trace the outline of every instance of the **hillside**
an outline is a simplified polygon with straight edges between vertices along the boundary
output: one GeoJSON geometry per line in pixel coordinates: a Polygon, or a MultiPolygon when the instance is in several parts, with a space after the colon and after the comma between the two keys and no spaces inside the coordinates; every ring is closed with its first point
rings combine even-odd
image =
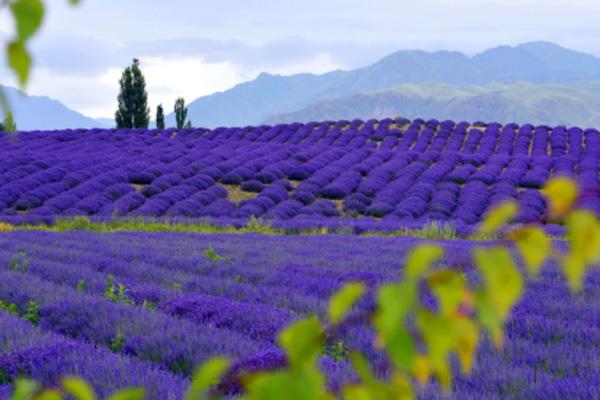
{"type": "MultiPolygon", "coordinates": [[[[9,99],[18,129],[23,130],[43,130],[77,128],[84,128],[105,127],[102,123],[68,108],[58,101],[44,96],[30,96],[16,89],[9,87],[3,87],[4,90],[9,99]]],[[[3,114],[0,108],[0,116],[3,120],[3,114]]]]}
{"type": "MultiPolygon", "coordinates": [[[[513,47],[502,46],[487,50],[472,57],[453,51],[426,52],[421,50],[400,50],[368,66],[348,71],[336,71],[320,75],[306,74],[282,76],[263,73],[254,80],[240,84],[228,90],[194,100],[189,105],[189,118],[198,126],[208,127],[257,124],[276,115],[294,112],[324,100],[333,99],[353,94],[388,89],[401,84],[433,82],[461,87],[494,83],[511,83],[523,81],[542,84],[600,80],[600,58],[561,47],[550,42],[530,42],[513,47]]],[[[173,114],[167,116],[167,123],[173,123],[173,114]]],[[[426,108],[419,111],[418,115],[429,114],[426,108]]],[[[354,117],[364,118],[368,115],[355,114],[354,117]]],[[[581,118],[570,122],[577,124],[581,118]]],[[[565,100],[556,99],[559,104],[565,100]]],[[[341,113],[343,109],[333,111],[341,113]]],[[[336,105],[337,101],[328,105],[336,105]]]]}
{"type": "Polygon", "coordinates": [[[351,119],[357,116],[364,118],[382,118],[400,115],[410,118],[422,117],[473,121],[482,120],[492,121],[557,125],[564,124],[591,127],[600,126],[600,81],[562,84],[537,84],[522,82],[514,84],[495,84],[460,87],[435,83],[397,85],[391,89],[351,95],[333,99],[323,100],[295,112],[275,116],[266,120],[266,124],[299,121],[351,119]]]}

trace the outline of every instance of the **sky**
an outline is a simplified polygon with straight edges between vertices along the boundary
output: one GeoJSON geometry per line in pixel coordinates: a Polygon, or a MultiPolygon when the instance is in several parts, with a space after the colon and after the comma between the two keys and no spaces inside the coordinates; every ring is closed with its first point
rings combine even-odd
{"type": "MultiPolygon", "coordinates": [[[[600,25],[597,17],[600,13],[600,1],[594,0],[488,0],[421,0],[412,2],[387,0],[211,0],[81,0],[79,7],[70,7],[68,0],[46,0],[47,15],[43,27],[31,44],[35,65],[26,93],[51,97],[88,116],[113,118],[120,74],[133,58],[139,58],[146,79],[152,115],[157,104],[162,103],[167,111],[171,110],[177,97],[184,97],[188,103],[197,98],[230,88],[242,82],[254,79],[261,72],[286,75],[303,72],[321,73],[337,69],[350,69],[369,65],[388,54],[401,49],[454,50],[470,55],[498,45],[510,45],[539,40],[551,41],[566,47],[600,56],[600,25]]],[[[13,27],[6,8],[0,8],[0,44],[4,45],[12,35],[13,27]]],[[[2,52],[0,58],[0,84],[16,86],[15,79],[8,69],[2,52]]]]}

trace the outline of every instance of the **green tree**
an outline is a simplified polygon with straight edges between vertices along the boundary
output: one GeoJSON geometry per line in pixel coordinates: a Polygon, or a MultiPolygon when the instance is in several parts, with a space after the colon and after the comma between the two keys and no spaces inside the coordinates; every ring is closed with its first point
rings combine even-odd
{"type": "Polygon", "coordinates": [[[140,68],[138,59],[133,59],[133,63],[123,71],[122,76],[119,82],[120,86],[120,91],[118,97],[118,109],[115,114],[115,119],[117,128],[148,128],[150,117],[145,80],[142,72],[140,68]]]}
{"type": "Polygon", "coordinates": [[[9,111],[6,115],[2,124],[2,129],[0,129],[6,132],[14,132],[18,129],[15,122],[12,113],[9,111]]]}
{"type": "Polygon", "coordinates": [[[159,129],[164,129],[165,127],[164,113],[163,109],[162,104],[160,104],[157,106],[156,117],[156,127],[159,129]]]}
{"type": "Polygon", "coordinates": [[[174,109],[176,122],[176,127],[179,129],[187,128],[191,128],[191,120],[186,123],[187,113],[188,111],[185,105],[185,100],[182,98],[178,98],[175,103],[174,109]]]}

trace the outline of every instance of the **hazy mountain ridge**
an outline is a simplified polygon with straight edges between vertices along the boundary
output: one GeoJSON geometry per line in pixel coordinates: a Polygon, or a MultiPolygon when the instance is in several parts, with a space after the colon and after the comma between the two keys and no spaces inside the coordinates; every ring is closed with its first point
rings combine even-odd
{"type": "MultiPolygon", "coordinates": [[[[401,50],[390,55],[369,66],[349,71],[336,71],[321,75],[305,74],[286,76],[262,74],[255,80],[238,85],[226,91],[200,98],[190,103],[188,116],[196,125],[208,127],[257,124],[267,120],[277,120],[276,115],[287,114],[307,108],[324,100],[329,100],[354,94],[388,89],[401,84],[433,82],[461,87],[499,83],[512,83],[523,81],[538,83],[569,83],[579,81],[600,80],[600,58],[588,54],[566,49],[550,42],[530,42],[513,47],[500,46],[470,57],[455,51],[428,52],[420,50],[401,50]]],[[[329,103],[330,107],[340,102],[333,101],[329,103]]],[[[354,117],[368,117],[357,113],[354,117]]],[[[171,114],[166,121],[173,119],[171,114]]]]}
{"type": "Polygon", "coordinates": [[[352,95],[320,101],[295,112],[278,115],[263,121],[270,124],[296,121],[350,119],[358,117],[365,118],[382,118],[400,115],[409,118],[431,118],[476,121],[495,121],[503,123],[509,122],[558,125],[562,124],[589,127],[600,127],[600,81],[561,84],[535,84],[527,82],[520,82],[512,84],[495,84],[461,87],[435,83],[409,84],[395,86],[390,89],[352,95]]]}
{"type": "MultiPolygon", "coordinates": [[[[45,130],[75,128],[86,128],[103,127],[101,123],[78,112],[68,108],[58,101],[44,96],[29,96],[19,90],[10,87],[2,86],[3,89],[9,100],[13,114],[19,130],[45,130]]],[[[3,113],[0,108],[0,116],[3,120],[3,113]]]]}

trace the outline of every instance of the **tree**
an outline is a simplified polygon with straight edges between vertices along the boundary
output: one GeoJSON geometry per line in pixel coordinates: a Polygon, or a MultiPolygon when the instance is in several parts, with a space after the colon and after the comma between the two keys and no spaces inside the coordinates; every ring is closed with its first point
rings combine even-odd
{"type": "Polygon", "coordinates": [[[147,94],[145,80],[140,68],[138,59],[133,59],[133,63],[123,71],[122,76],[119,82],[120,86],[120,92],[118,96],[118,109],[115,115],[115,119],[117,128],[148,128],[150,117],[150,112],[148,105],[147,94]]]}
{"type": "Polygon", "coordinates": [[[1,124],[3,129],[0,129],[6,132],[15,132],[17,129],[17,127],[12,114],[11,112],[8,112],[5,117],[3,123],[1,124]]]}
{"type": "Polygon", "coordinates": [[[163,109],[162,104],[160,104],[157,106],[156,117],[156,127],[159,129],[164,129],[165,127],[164,113],[163,109]]]}
{"type": "Polygon", "coordinates": [[[0,124],[0,132],[4,132],[5,131],[4,126],[1,122],[0,124]]]}
{"type": "MultiPolygon", "coordinates": [[[[185,105],[185,100],[182,98],[178,98],[175,103],[174,109],[176,121],[176,125],[178,129],[183,129],[186,124],[187,113],[188,111],[185,105]]],[[[191,127],[191,123],[189,120],[188,123],[189,127],[191,127]]]]}

